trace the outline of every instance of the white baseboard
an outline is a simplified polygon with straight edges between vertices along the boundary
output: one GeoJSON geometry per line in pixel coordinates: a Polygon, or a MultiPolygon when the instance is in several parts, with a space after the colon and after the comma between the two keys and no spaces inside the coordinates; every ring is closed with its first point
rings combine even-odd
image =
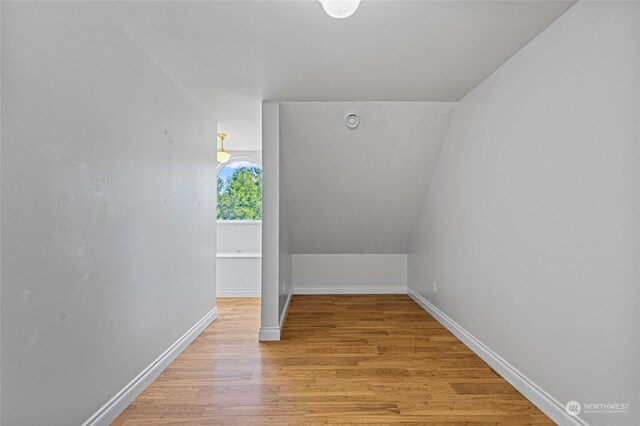
{"type": "Polygon", "coordinates": [[[217,290],[216,295],[218,297],[261,297],[261,289],[257,289],[253,290],[217,290]]]}
{"type": "Polygon", "coordinates": [[[290,293],[286,299],[284,308],[279,319],[279,325],[276,327],[261,327],[259,331],[259,341],[279,341],[281,338],[282,332],[287,315],[290,302],[292,297],[292,293],[290,293]]]}
{"type": "Polygon", "coordinates": [[[332,286],[324,286],[320,287],[293,287],[293,294],[300,295],[305,295],[338,294],[406,294],[407,290],[406,286],[346,286],[342,287],[332,286]]]}
{"type": "Polygon", "coordinates": [[[107,426],[117,418],[161,373],[196,337],[216,319],[218,311],[217,306],[200,320],[136,377],[95,413],[81,426],[107,426]]]}
{"type": "Polygon", "coordinates": [[[287,317],[288,311],[289,306],[292,298],[293,293],[289,293],[289,294],[285,302],[285,305],[282,313],[279,319],[279,325],[280,335],[282,335],[282,331],[287,317]]]}
{"type": "Polygon", "coordinates": [[[580,418],[569,415],[565,410],[565,406],[541,388],[496,353],[476,338],[410,287],[407,287],[407,294],[438,321],[495,370],[499,374],[556,423],[560,425],[575,426],[588,426],[587,422],[580,418]]]}
{"type": "Polygon", "coordinates": [[[280,339],[280,328],[278,327],[261,327],[259,331],[259,341],[279,341],[280,339]]]}

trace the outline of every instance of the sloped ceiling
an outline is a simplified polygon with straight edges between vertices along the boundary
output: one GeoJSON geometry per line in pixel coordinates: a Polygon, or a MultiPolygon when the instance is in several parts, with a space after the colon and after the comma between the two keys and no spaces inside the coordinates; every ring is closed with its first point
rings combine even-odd
{"type": "Polygon", "coordinates": [[[261,100],[292,101],[457,101],[461,98],[569,8],[573,1],[441,1],[363,0],[355,15],[343,20],[329,18],[317,0],[275,1],[147,1],[101,2],[101,7],[127,35],[163,69],[230,134],[227,146],[229,150],[259,150],[261,138],[261,100]]]}
{"type": "Polygon", "coordinates": [[[281,167],[285,176],[284,197],[292,253],[306,254],[321,253],[333,254],[356,253],[406,253],[412,225],[417,215],[449,124],[453,103],[402,103],[282,102],[280,106],[281,167]],[[357,112],[361,119],[360,126],[354,130],[348,129],[343,121],[348,112],[357,112]]]}
{"type": "Polygon", "coordinates": [[[261,150],[261,100],[290,101],[368,101],[372,103],[346,103],[286,102],[281,105],[281,130],[285,191],[291,247],[294,253],[406,253],[408,239],[448,124],[450,104],[401,103],[408,101],[457,101],[573,5],[573,1],[363,1],[355,15],[341,21],[328,17],[317,0],[301,1],[225,1],[103,2],[100,7],[134,42],[219,123],[219,129],[231,134],[226,144],[228,150],[261,150]],[[362,117],[361,127],[352,132],[343,125],[345,112],[358,109],[362,117]]]}

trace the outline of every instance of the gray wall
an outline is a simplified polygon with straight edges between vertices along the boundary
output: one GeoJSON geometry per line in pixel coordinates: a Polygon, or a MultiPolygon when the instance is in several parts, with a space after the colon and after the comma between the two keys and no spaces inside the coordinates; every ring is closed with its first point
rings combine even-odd
{"type": "Polygon", "coordinates": [[[215,306],[215,176],[215,124],[91,3],[2,3],[2,348],[2,425],[80,425],[215,306]]]}
{"type": "Polygon", "coordinates": [[[577,4],[457,104],[447,139],[443,147],[414,232],[408,260],[408,283],[420,294],[559,401],[630,403],[631,414],[582,414],[590,424],[627,425],[640,423],[639,373],[640,287],[640,88],[640,3],[582,2],[577,4]],[[434,294],[432,282],[437,281],[438,292],[434,294]]]}
{"type": "Polygon", "coordinates": [[[261,228],[262,226],[260,221],[242,222],[234,222],[226,221],[217,223],[217,250],[219,254],[243,253],[256,254],[261,254],[261,228]]]}
{"type": "Polygon", "coordinates": [[[286,302],[292,291],[292,259],[289,240],[288,202],[285,189],[288,184],[285,177],[285,172],[281,166],[284,162],[285,154],[280,138],[281,120],[281,103],[277,102],[267,101],[262,103],[263,189],[262,254],[262,272],[261,327],[259,336],[260,340],[280,340],[280,328],[283,324],[283,314],[286,308],[286,302]]]}
{"type": "Polygon", "coordinates": [[[279,123],[280,223],[280,313],[289,290],[282,290],[293,282],[293,292],[313,294],[330,293],[398,293],[406,291],[406,254],[411,226],[417,217],[421,202],[447,130],[454,104],[447,102],[281,102],[279,123]],[[349,112],[357,112],[362,120],[356,130],[346,127],[344,120],[349,112]]]}
{"type": "Polygon", "coordinates": [[[379,294],[386,293],[399,294],[406,293],[407,279],[407,254],[293,254],[293,281],[295,294],[334,294],[338,293],[347,294],[368,293],[379,294]]]}
{"type": "Polygon", "coordinates": [[[283,287],[280,283],[281,269],[281,252],[280,209],[282,204],[280,197],[280,107],[278,102],[263,102],[262,106],[263,180],[262,258],[261,290],[261,326],[259,336],[260,340],[279,340],[279,319],[282,309],[281,304],[283,287]]]}
{"type": "Polygon", "coordinates": [[[406,253],[411,227],[416,218],[441,145],[446,135],[453,103],[443,102],[281,102],[280,107],[280,148],[284,154],[280,165],[281,173],[286,173],[286,188],[281,196],[286,198],[291,252],[298,254],[391,254],[406,253]],[[357,129],[347,129],[344,120],[349,112],[358,112],[362,121],[357,129]]]}
{"type": "MultiPolygon", "coordinates": [[[[278,316],[281,328],[283,325],[283,314],[286,308],[287,300],[292,293],[292,256],[290,240],[290,228],[289,201],[287,197],[287,186],[291,184],[284,168],[280,166],[279,171],[280,176],[279,185],[279,266],[278,289],[278,316]]],[[[286,147],[279,143],[280,148],[279,153],[280,158],[279,165],[286,163],[286,147]]]]}

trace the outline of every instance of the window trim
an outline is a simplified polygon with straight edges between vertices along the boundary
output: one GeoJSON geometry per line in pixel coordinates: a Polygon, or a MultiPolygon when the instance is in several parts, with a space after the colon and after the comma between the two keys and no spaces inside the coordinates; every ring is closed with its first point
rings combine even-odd
{"type": "Polygon", "coordinates": [[[231,156],[227,162],[223,163],[218,163],[217,167],[217,171],[216,175],[219,175],[223,168],[233,162],[240,161],[247,161],[255,164],[262,169],[263,167],[261,162],[255,158],[245,155],[236,155],[229,152],[231,156]]]}
{"type": "Polygon", "coordinates": [[[217,223],[220,224],[241,225],[239,224],[261,224],[263,220],[226,220],[222,219],[224,220],[217,220],[217,223]]]}
{"type": "MultiPolygon", "coordinates": [[[[263,169],[262,162],[255,158],[247,155],[237,155],[230,152],[231,156],[227,162],[223,163],[218,163],[216,174],[216,179],[224,167],[225,167],[231,163],[237,161],[247,161],[259,166],[261,170],[263,169]]],[[[263,220],[218,220],[216,217],[217,224],[229,224],[238,225],[261,224],[263,220]]],[[[217,193],[216,196],[217,199],[217,193]]]]}

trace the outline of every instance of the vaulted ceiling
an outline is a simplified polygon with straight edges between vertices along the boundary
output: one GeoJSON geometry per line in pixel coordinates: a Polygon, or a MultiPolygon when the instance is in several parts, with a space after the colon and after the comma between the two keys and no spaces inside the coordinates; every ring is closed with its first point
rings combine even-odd
{"type": "Polygon", "coordinates": [[[163,69],[230,134],[227,146],[230,150],[260,149],[260,106],[263,99],[308,101],[457,101],[570,7],[574,2],[558,1],[440,1],[364,0],[355,14],[347,19],[338,20],[326,16],[318,0],[296,1],[217,1],[103,2],[101,7],[127,35],[163,69]]]}
{"type": "Polygon", "coordinates": [[[453,103],[397,103],[285,102],[280,104],[280,133],[281,169],[285,177],[284,194],[290,248],[293,253],[406,253],[412,225],[417,216],[442,143],[448,128],[453,103]],[[357,112],[361,119],[359,127],[353,130],[346,127],[344,119],[349,112],[357,112]]]}
{"type": "Polygon", "coordinates": [[[354,15],[341,21],[327,16],[317,0],[299,1],[223,1],[105,2],[99,7],[155,62],[231,135],[225,145],[228,150],[261,150],[261,100],[325,102],[282,102],[280,113],[282,165],[286,181],[284,193],[292,252],[296,253],[405,253],[410,233],[448,127],[453,102],[460,99],[569,8],[573,1],[440,1],[364,0],[354,15]],[[357,131],[344,127],[344,115],[350,110],[357,110],[363,118],[357,131]]]}

